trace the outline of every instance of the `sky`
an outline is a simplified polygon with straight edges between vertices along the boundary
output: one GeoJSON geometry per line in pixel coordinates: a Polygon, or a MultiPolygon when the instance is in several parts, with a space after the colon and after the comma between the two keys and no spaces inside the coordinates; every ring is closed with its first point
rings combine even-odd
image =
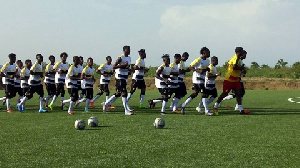
{"type": "MultiPolygon", "coordinates": [[[[210,50],[212,55],[219,57],[219,65],[222,65],[233,56],[235,47],[242,46],[248,53],[245,64],[250,66],[252,62],[256,62],[260,65],[265,64],[274,66],[280,58],[292,65],[295,61],[300,61],[299,55],[300,51],[300,1],[296,0],[205,0],[198,1],[192,0],[72,0],[0,0],[0,54],[1,58],[0,65],[8,61],[7,55],[12,52],[17,54],[17,58],[22,60],[29,59],[34,60],[37,53],[43,54],[46,62],[49,55],[57,56],[57,61],[61,52],[67,52],[70,56],[79,55],[83,56],[85,60],[89,57],[94,58],[94,63],[101,64],[105,62],[105,57],[110,55],[114,60],[122,54],[122,46],[131,45],[132,64],[138,57],[138,50],[144,48],[147,54],[146,65],[151,66],[159,66],[162,62],[161,57],[164,53],[172,56],[177,53],[187,52],[190,54],[189,63],[200,56],[199,50],[206,45],[210,50]]],[[[68,63],[72,62],[69,57],[68,63]]]]}

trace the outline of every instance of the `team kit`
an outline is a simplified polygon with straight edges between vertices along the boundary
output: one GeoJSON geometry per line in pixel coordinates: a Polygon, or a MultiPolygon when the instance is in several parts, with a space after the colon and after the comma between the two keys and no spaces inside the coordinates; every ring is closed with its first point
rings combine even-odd
{"type": "Polygon", "coordinates": [[[89,57],[86,61],[86,67],[83,66],[84,61],[82,56],[73,56],[71,65],[67,62],[68,54],[64,52],[60,54],[60,61],[56,62],[56,57],[50,54],[49,59],[50,63],[44,69],[42,65],[43,61],[43,55],[37,54],[35,63],[28,59],[24,63],[16,58],[16,54],[12,53],[8,55],[9,61],[1,67],[2,82],[5,87],[5,96],[0,98],[7,107],[7,112],[12,114],[11,103],[11,99],[18,95],[16,107],[20,112],[26,111],[26,101],[32,98],[35,93],[39,95],[39,112],[42,113],[52,110],[56,101],[60,96],[60,107],[62,110],[68,105],[68,114],[74,114],[74,107],[78,107],[81,103],[85,103],[84,112],[89,112],[89,106],[95,109],[95,101],[105,94],[105,102],[100,103],[104,112],[114,109],[113,103],[120,97],[121,97],[125,115],[133,115],[135,110],[130,107],[130,100],[136,89],[140,89],[140,103],[139,108],[154,108],[157,103],[161,103],[161,115],[166,115],[167,103],[170,99],[170,104],[169,108],[172,113],[186,114],[185,109],[191,101],[197,97],[200,93],[201,97],[198,105],[195,110],[208,116],[219,115],[218,109],[223,101],[236,98],[237,103],[235,109],[242,115],[250,113],[243,109],[242,102],[245,91],[241,77],[246,74],[245,66],[242,61],[246,58],[247,52],[241,47],[236,47],[234,56],[229,60],[225,76],[222,93],[218,97],[215,81],[221,74],[217,69],[218,61],[218,57],[214,56],[210,57],[210,50],[206,47],[201,48],[200,53],[200,57],[192,61],[190,65],[185,64],[189,57],[189,53],[177,54],[174,55],[174,61],[171,63],[169,54],[162,55],[162,65],[157,68],[154,81],[157,88],[161,96],[157,98],[149,100],[145,104],[146,87],[144,76],[149,70],[145,65],[146,53],[145,49],[138,50],[139,58],[132,65],[130,54],[130,46],[123,46],[123,54],[116,59],[115,63],[112,63],[112,57],[106,56],[106,62],[100,65],[98,69],[93,68],[94,63],[93,58],[89,57]],[[187,94],[187,89],[184,80],[184,76],[189,71],[193,72],[192,79],[193,85],[192,92],[182,104],[178,104],[187,94]],[[94,95],[95,73],[101,74],[100,81],[99,92],[94,95]],[[115,93],[110,95],[109,85],[113,75],[115,78],[115,93]],[[132,72],[132,80],[129,93],[127,90],[127,85],[128,79],[132,72]],[[69,99],[65,99],[65,86],[69,94],[69,99]],[[43,82],[46,86],[47,96],[45,96],[44,91],[43,82]],[[217,100],[210,110],[209,104],[214,102],[216,98],[217,100]]]}

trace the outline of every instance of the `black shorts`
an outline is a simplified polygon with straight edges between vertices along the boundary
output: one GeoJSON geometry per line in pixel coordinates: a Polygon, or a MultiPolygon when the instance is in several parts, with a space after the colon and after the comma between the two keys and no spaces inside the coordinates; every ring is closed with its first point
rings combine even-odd
{"type": "Polygon", "coordinates": [[[109,93],[109,89],[108,84],[100,84],[99,90],[102,92],[104,92],[109,93]]]}
{"type": "Polygon", "coordinates": [[[169,88],[158,88],[158,89],[162,96],[167,96],[171,93],[170,92],[169,88]]]}
{"type": "Polygon", "coordinates": [[[66,84],[62,83],[57,83],[56,86],[56,95],[57,97],[60,93],[62,98],[63,96],[64,98],[65,92],[65,90],[64,85],[66,84]]]}
{"type": "Polygon", "coordinates": [[[56,88],[55,84],[49,84],[45,83],[47,92],[48,92],[48,95],[54,95],[56,92],[56,88]]]}
{"type": "Polygon", "coordinates": [[[146,88],[145,80],[144,79],[142,80],[138,80],[132,79],[132,87],[135,88],[143,89],[146,88]]]}
{"type": "Polygon", "coordinates": [[[204,84],[194,84],[192,89],[198,92],[203,93],[205,92],[205,88],[204,84]]]}
{"type": "Polygon", "coordinates": [[[85,88],[87,89],[83,89],[85,90],[85,94],[87,99],[92,99],[93,97],[93,88],[85,88]]]}
{"type": "Polygon", "coordinates": [[[217,93],[217,89],[216,88],[212,90],[206,89],[203,97],[206,98],[208,98],[210,95],[215,98],[218,96],[217,93]]]}
{"type": "Polygon", "coordinates": [[[25,95],[26,95],[27,98],[30,99],[32,98],[34,93],[36,93],[41,97],[45,96],[44,95],[44,91],[43,86],[42,84],[38,85],[33,85],[35,86],[30,85],[28,90],[25,95]]]}
{"type": "Polygon", "coordinates": [[[7,98],[12,98],[16,96],[16,91],[14,85],[6,84],[5,89],[5,94],[7,98]]]}
{"type": "Polygon", "coordinates": [[[24,95],[23,90],[21,87],[15,87],[15,92],[18,93],[19,96],[23,96],[24,95]]]}
{"type": "Polygon", "coordinates": [[[116,79],[116,90],[122,91],[123,92],[127,92],[126,85],[127,87],[127,83],[125,79],[116,79]]]}
{"type": "Polygon", "coordinates": [[[68,92],[70,96],[72,101],[77,101],[78,99],[78,89],[76,88],[68,88],[68,92]]]}
{"type": "Polygon", "coordinates": [[[187,91],[186,86],[184,82],[180,83],[179,82],[179,86],[180,98],[183,98],[187,93],[186,89],[187,91]]]}
{"type": "Polygon", "coordinates": [[[174,97],[178,98],[179,100],[180,96],[180,92],[179,88],[169,88],[169,97],[173,96],[171,95],[174,94],[174,97]]]}

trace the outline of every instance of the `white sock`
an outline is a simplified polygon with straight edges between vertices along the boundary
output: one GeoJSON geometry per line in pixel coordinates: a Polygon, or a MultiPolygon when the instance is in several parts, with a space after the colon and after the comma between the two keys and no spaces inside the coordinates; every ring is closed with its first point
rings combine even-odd
{"type": "Polygon", "coordinates": [[[129,101],[131,99],[132,93],[128,93],[127,100],[129,101]]]}
{"type": "Polygon", "coordinates": [[[207,98],[202,98],[202,102],[205,109],[205,112],[208,112],[209,110],[208,103],[207,102],[207,98]]]}
{"type": "Polygon", "coordinates": [[[190,97],[188,97],[188,99],[181,105],[183,108],[194,99],[190,97]]]}
{"type": "Polygon", "coordinates": [[[20,102],[23,97],[24,96],[19,96],[18,99],[18,103],[20,103],[20,102]]]}
{"type": "Polygon", "coordinates": [[[215,99],[215,97],[210,97],[208,101],[207,102],[208,105],[214,101],[215,99]]]}
{"type": "Polygon", "coordinates": [[[88,107],[90,103],[90,99],[86,99],[86,103],[85,108],[86,112],[88,109],[88,107]]]}
{"type": "Polygon", "coordinates": [[[225,100],[229,100],[234,98],[233,95],[229,95],[225,97],[224,96],[223,101],[225,100]]]}
{"type": "Polygon", "coordinates": [[[108,105],[110,105],[118,98],[114,96],[116,95],[112,95],[105,103],[106,107],[108,105]]]}
{"type": "MultiPolygon", "coordinates": [[[[86,101],[88,99],[84,98],[82,100],[81,98],[78,102],[78,104],[86,101]]],[[[89,98],[89,100],[90,100],[90,99],[89,98]]]]}
{"type": "Polygon", "coordinates": [[[178,102],[179,104],[180,99],[176,98],[174,98],[173,103],[173,111],[177,110],[178,102]]]}
{"type": "Polygon", "coordinates": [[[57,98],[57,96],[55,94],[50,104],[51,105],[53,105],[55,102],[57,98]]]}
{"type": "Polygon", "coordinates": [[[10,110],[10,105],[11,99],[8,99],[8,97],[6,101],[7,109],[8,110],[10,110]]]}
{"type": "Polygon", "coordinates": [[[2,99],[2,101],[6,99],[6,97],[2,97],[1,99],[0,97],[0,102],[2,99]]]}
{"type": "Polygon", "coordinates": [[[170,107],[171,108],[173,108],[175,99],[175,98],[174,96],[171,102],[170,107]]]}
{"type": "Polygon", "coordinates": [[[65,100],[64,97],[61,97],[61,102],[63,102],[65,100]]]}
{"type": "Polygon", "coordinates": [[[71,101],[69,107],[68,112],[69,112],[73,111],[73,107],[75,103],[74,101],[71,101]]]}
{"type": "Polygon", "coordinates": [[[51,97],[51,95],[48,95],[45,100],[45,104],[48,105],[49,100],[51,97]]]}
{"type": "Polygon", "coordinates": [[[109,96],[106,96],[106,102],[109,98],[109,96]]]}
{"type": "Polygon", "coordinates": [[[155,100],[157,99],[153,100],[153,104],[154,103],[162,102],[164,100],[155,100]]]}
{"type": "Polygon", "coordinates": [[[43,109],[43,99],[44,101],[43,97],[40,97],[39,99],[40,103],[39,101],[40,105],[40,110],[43,109]]]}
{"type": "Polygon", "coordinates": [[[71,97],[70,99],[64,100],[61,102],[66,103],[70,103],[71,101],[71,97]]]}
{"type": "Polygon", "coordinates": [[[85,95],[81,94],[80,94],[78,98],[78,100],[83,99],[81,98],[85,95]]]}
{"type": "Polygon", "coordinates": [[[91,101],[92,102],[94,102],[101,96],[97,94],[91,101]]]}
{"type": "Polygon", "coordinates": [[[140,104],[143,104],[144,103],[145,95],[141,95],[140,98],[140,104]]]}
{"type": "Polygon", "coordinates": [[[163,100],[162,105],[162,107],[161,112],[165,112],[165,109],[167,105],[167,101],[163,100]]]}
{"type": "Polygon", "coordinates": [[[220,104],[216,102],[214,105],[214,108],[218,108],[219,105],[220,104]]]}
{"type": "Polygon", "coordinates": [[[240,111],[244,110],[243,109],[243,106],[242,105],[238,105],[239,112],[240,111]]]}
{"type": "Polygon", "coordinates": [[[122,97],[122,100],[123,106],[125,110],[126,111],[124,112],[129,111],[128,108],[127,101],[127,97],[122,97]]]}
{"type": "Polygon", "coordinates": [[[29,99],[25,96],[26,97],[23,97],[20,101],[19,105],[23,105],[24,106],[26,101],[29,99]]]}
{"type": "Polygon", "coordinates": [[[200,109],[203,105],[202,100],[201,100],[198,105],[198,106],[200,109]]]}

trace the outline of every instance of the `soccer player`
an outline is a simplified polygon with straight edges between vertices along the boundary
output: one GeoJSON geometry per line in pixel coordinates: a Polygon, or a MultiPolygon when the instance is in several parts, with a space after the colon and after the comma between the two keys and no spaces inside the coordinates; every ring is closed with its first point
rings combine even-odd
{"type": "Polygon", "coordinates": [[[179,103],[180,97],[180,93],[178,81],[179,70],[178,66],[181,60],[181,55],[179,54],[175,54],[174,57],[174,62],[170,65],[171,71],[170,76],[170,80],[168,84],[168,86],[170,90],[169,97],[171,97],[173,93],[174,95],[173,101],[172,101],[170,106],[170,110],[175,113],[179,113],[181,112],[177,110],[177,104],[179,103]]]}
{"type": "MultiPolygon", "coordinates": [[[[78,80],[78,92],[81,91],[81,94],[80,92],[78,100],[81,100],[85,94],[86,92],[83,88],[82,80],[78,80]]],[[[83,65],[84,61],[82,56],[79,56],[79,62],[78,69],[79,73],[78,76],[81,76],[81,74],[84,68],[83,65]]],[[[79,101],[76,103],[76,107],[79,107],[80,106],[80,102],[79,101]]]]}
{"type": "Polygon", "coordinates": [[[209,67],[208,69],[209,64],[210,64],[208,59],[210,56],[210,51],[207,47],[203,47],[202,49],[201,47],[200,53],[202,56],[196,59],[190,64],[190,68],[193,72],[193,76],[192,78],[194,86],[193,87],[194,92],[193,92],[181,106],[181,113],[185,115],[185,111],[184,110],[187,104],[191,102],[199,93],[200,91],[202,98],[204,93],[205,87],[204,88],[205,77],[206,71],[209,71],[209,67]]]}
{"type": "Polygon", "coordinates": [[[219,104],[223,99],[223,98],[227,96],[229,92],[233,89],[235,90],[236,98],[238,105],[238,107],[240,114],[247,114],[250,112],[243,109],[241,98],[241,89],[242,87],[240,81],[240,77],[241,71],[244,71],[245,69],[244,65],[242,64],[241,59],[242,58],[244,54],[243,49],[242,47],[236,47],[235,52],[236,53],[231,59],[228,63],[227,73],[226,73],[224,82],[223,83],[223,92],[219,97],[217,101],[214,106],[214,111],[217,115],[218,113],[218,108],[219,104]]]}
{"type": "Polygon", "coordinates": [[[19,103],[23,96],[23,88],[22,90],[21,85],[20,74],[23,67],[23,62],[21,60],[17,60],[16,63],[17,66],[16,71],[16,75],[14,79],[14,83],[16,94],[17,92],[19,96],[17,100],[17,103],[19,103]]]}
{"type": "MultiPolygon", "coordinates": [[[[30,76],[30,70],[32,66],[32,64],[31,60],[27,59],[26,61],[25,59],[25,66],[22,70],[20,75],[21,83],[21,87],[23,91],[23,97],[27,96],[25,94],[28,92],[29,88],[28,80],[30,76]]],[[[25,109],[25,101],[24,104],[21,105],[21,107],[24,111],[25,109]]]]}
{"type": "Polygon", "coordinates": [[[138,52],[140,57],[141,58],[137,59],[135,64],[133,67],[134,71],[135,71],[132,77],[132,80],[130,93],[129,93],[127,98],[128,100],[129,101],[131,97],[136,90],[137,88],[141,89],[140,98],[140,108],[148,108],[143,105],[145,97],[146,87],[144,77],[145,72],[148,72],[149,69],[145,67],[145,62],[146,54],[145,49],[140,49],[138,52]]]}
{"type": "Polygon", "coordinates": [[[85,93],[86,97],[78,101],[81,102],[86,102],[85,108],[85,112],[89,112],[88,107],[88,106],[90,103],[90,101],[93,97],[93,85],[95,80],[94,76],[95,70],[93,67],[93,60],[92,58],[88,58],[87,63],[88,65],[83,69],[81,74],[82,84],[82,89],[87,92],[85,93]]]}
{"type": "Polygon", "coordinates": [[[129,109],[127,99],[127,91],[126,87],[128,78],[130,64],[131,64],[130,50],[130,46],[124,46],[123,49],[123,54],[119,57],[118,58],[113,66],[114,70],[115,68],[116,87],[116,93],[107,100],[106,102],[102,103],[103,107],[103,111],[105,112],[108,105],[111,105],[116,99],[122,95],[122,99],[123,105],[125,111],[125,115],[133,115],[132,111],[133,110],[129,109]]]}
{"type": "MultiPolygon", "coordinates": [[[[240,76],[240,82],[242,87],[241,90],[241,101],[243,101],[243,98],[245,94],[245,90],[243,82],[241,78],[245,76],[246,72],[246,70],[242,70],[240,76]]],[[[236,98],[235,90],[232,90],[232,94],[228,95],[229,96],[224,97],[222,101],[219,105],[219,107],[224,100],[229,100],[235,98],[236,98]]],[[[244,65],[243,60],[246,59],[247,52],[244,49],[243,53],[244,51],[243,57],[241,57],[241,62],[242,66],[244,65]]],[[[238,111],[239,110],[238,108],[238,104],[236,104],[235,109],[236,110],[238,111]]]]}
{"type": "Polygon", "coordinates": [[[46,112],[48,111],[43,108],[43,104],[44,98],[43,99],[44,93],[44,91],[43,86],[41,82],[41,78],[43,78],[43,66],[42,68],[43,57],[41,54],[37,54],[36,57],[37,60],[35,64],[34,63],[30,70],[30,76],[28,80],[29,85],[29,89],[25,94],[25,96],[17,106],[20,112],[22,112],[25,110],[24,106],[26,101],[32,98],[34,93],[36,93],[40,96],[39,99],[40,105],[39,112],[42,113],[46,112]]]}
{"type": "Polygon", "coordinates": [[[72,115],[73,114],[74,114],[73,108],[75,104],[78,99],[78,80],[80,80],[79,73],[80,73],[78,67],[80,61],[78,56],[74,56],[73,59],[73,63],[69,68],[67,72],[66,79],[66,85],[68,89],[68,92],[71,98],[71,102],[70,102],[68,110],[68,114],[72,115]]]}
{"type": "Polygon", "coordinates": [[[16,54],[12,53],[8,54],[9,60],[10,61],[3,65],[3,66],[1,70],[1,76],[5,78],[3,78],[3,82],[5,85],[5,95],[6,99],[7,111],[8,113],[12,113],[12,111],[10,107],[11,98],[15,97],[16,94],[14,86],[14,78],[16,75],[16,63],[15,65],[16,59],[16,54]]]}
{"type": "Polygon", "coordinates": [[[168,85],[171,71],[170,64],[170,59],[168,54],[166,54],[162,56],[164,64],[158,67],[155,78],[155,84],[159,91],[161,95],[161,98],[153,99],[154,100],[149,100],[149,107],[152,108],[154,107],[154,104],[162,101],[161,115],[166,115],[165,110],[169,97],[169,90],[168,85]]]}
{"type": "Polygon", "coordinates": [[[52,111],[53,108],[53,105],[60,94],[61,94],[61,103],[63,102],[65,93],[65,89],[64,88],[66,75],[69,68],[69,64],[66,62],[68,55],[68,54],[64,52],[60,54],[61,61],[56,63],[53,67],[53,71],[57,73],[55,75],[56,93],[53,98],[50,104],[49,103],[49,107],[52,111]]]}
{"type": "Polygon", "coordinates": [[[55,66],[55,56],[51,55],[50,54],[49,59],[50,63],[46,66],[45,71],[45,77],[44,82],[46,86],[46,89],[48,94],[45,100],[45,104],[46,108],[48,107],[48,103],[50,98],[51,98],[55,95],[56,91],[55,80],[55,72],[53,70],[54,64],[55,66]]]}
{"type": "Polygon", "coordinates": [[[218,59],[216,56],[212,56],[214,57],[211,57],[211,63],[209,66],[210,71],[206,71],[205,82],[205,91],[201,102],[203,102],[198,104],[200,105],[195,109],[199,112],[201,112],[201,104],[203,104],[203,105],[205,109],[205,115],[206,115],[210,116],[214,114],[209,109],[208,105],[214,101],[217,96],[217,90],[215,86],[215,80],[219,75],[220,77],[220,72],[217,72],[216,64],[217,66],[218,64],[218,59]],[[210,96],[211,96],[209,99],[207,98],[210,96]]]}
{"type": "MultiPolygon", "coordinates": [[[[94,102],[104,93],[106,93],[106,102],[109,98],[109,95],[110,93],[108,85],[110,83],[111,77],[112,76],[114,72],[113,67],[112,63],[111,65],[112,60],[111,56],[107,56],[106,59],[106,63],[101,64],[97,70],[96,73],[97,73],[101,74],[100,81],[100,89],[99,87],[100,92],[96,94],[96,95],[90,102],[92,108],[95,108],[94,102]]],[[[109,107],[112,108],[112,106],[109,107]]]]}

